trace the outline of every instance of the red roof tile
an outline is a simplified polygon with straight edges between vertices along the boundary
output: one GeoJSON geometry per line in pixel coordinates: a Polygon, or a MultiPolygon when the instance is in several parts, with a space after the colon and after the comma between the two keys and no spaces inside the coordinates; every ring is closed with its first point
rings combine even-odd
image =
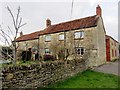
{"type": "Polygon", "coordinates": [[[57,24],[53,25],[50,26],[46,28],[42,31],[38,31],[30,34],[24,35],[16,39],[18,40],[15,41],[19,41],[17,42],[22,41],[37,39],[38,37],[38,35],[42,35],[54,33],[66,31],[78,29],[86,28],[93,27],[97,26],[98,16],[94,15],[95,16],[92,16],[84,18],[74,20],[70,21],[57,24]]]}
{"type": "Polygon", "coordinates": [[[17,38],[16,40],[17,42],[30,40],[38,39],[38,35],[43,33],[43,31],[36,31],[38,32],[34,32],[29,34],[23,35],[17,38]]]}
{"type": "Polygon", "coordinates": [[[45,28],[45,30],[44,34],[49,34],[53,33],[66,31],[71,30],[79,29],[92,27],[97,26],[98,16],[94,15],[95,16],[92,16],[84,18],[74,20],[66,22],[61,23],[54,25],[48,26],[50,27],[45,28]]]}

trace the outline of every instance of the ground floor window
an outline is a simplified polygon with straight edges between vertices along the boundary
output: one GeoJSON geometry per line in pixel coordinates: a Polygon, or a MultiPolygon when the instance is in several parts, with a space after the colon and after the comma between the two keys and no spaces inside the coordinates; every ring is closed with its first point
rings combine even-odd
{"type": "Polygon", "coordinates": [[[50,54],[50,50],[47,48],[45,48],[45,54],[50,54]]]}
{"type": "Polygon", "coordinates": [[[115,50],[115,56],[117,56],[117,50],[115,50]]]}
{"type": "Polygon", "coordinates": [[[75,48],[76,54],[83,55],[85,51],[84,47],[77,47],[75,48]]]}

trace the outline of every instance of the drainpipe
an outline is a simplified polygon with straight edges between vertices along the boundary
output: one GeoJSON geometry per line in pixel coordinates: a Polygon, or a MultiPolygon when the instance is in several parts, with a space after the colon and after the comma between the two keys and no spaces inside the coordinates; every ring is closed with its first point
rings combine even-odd
{"type": "Polygon", "coordinates": [[[40,47],[39,49],[39,34],[38,36],[38,53],[37,51],[38,55],[38,60],[40,60],[39,51],[40,47]]]}

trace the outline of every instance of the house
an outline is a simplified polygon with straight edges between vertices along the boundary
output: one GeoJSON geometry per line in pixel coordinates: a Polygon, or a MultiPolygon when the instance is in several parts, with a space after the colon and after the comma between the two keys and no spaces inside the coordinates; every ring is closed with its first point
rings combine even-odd
{"type": "Polygon", "coordinates": [[[35,58],[36,51],[37,53],[39,49],[38,50],[39,40],[39,36],[37,35],[44,33],[41,31],[37,31],[29,34],[22,35],[24,34],[22,32],[20,32],[20,38],[19,36],[16,40],[18,48],[17,51],[17,55],[18,59],[23,58],[21,57],[22,53],[22,52],[25,53],[24,51],[26,51],[30,49],[31,48],[33,56],[32,54],[32,57],[33,61],[35,58]]]}
{"type": "Polygon", "coordinates": [[[27,47],[34,47],[34,44],[31,43],[36,42],[38,42],[38,48],[40,56],[42,57],[47,54],[49,55],[53,55],[57,58],[62,57],[64,56],[62,54],[66,55],[68,60],[77,59],[84,57],[88,57],[89,55],[88,66],[97,66],[105,63],[106,61],[106,42],[105,40],[106,36],[105,36],[106,34],[102,17],[102,10],[100,6],[98,5],[96,8],[96,15],[91,16],[74,20],[68,21],[53,25],[51,24],[51,20],[49,19],[46,20],[46,27],[44,30],[40,31],[25,35],[23,35],[16,40],[19,44],[20,48],[18,49],[25,49],[26,43],[29,44],[27,47]]]}
{"type": "Polygon", "coordinates": [[[106,60],[109,61],[113,61],[119,58],[119,42],[115,40],[115,39],[110,36],[106,35],[106,60]]]}
{"type": "Polygon", "coordinates": [[[23,35],[22,31],[20,34],[20,37],[17,38],[16,41],[19,46],[19,49],[17,50],[27,50],[28,48],[32,48],[32,46],[34,46],[39,47],[37,46],[38,44],[38,37],[39,39],[38,35],[43,31],[37,31],[29,34],[23,35]]]}

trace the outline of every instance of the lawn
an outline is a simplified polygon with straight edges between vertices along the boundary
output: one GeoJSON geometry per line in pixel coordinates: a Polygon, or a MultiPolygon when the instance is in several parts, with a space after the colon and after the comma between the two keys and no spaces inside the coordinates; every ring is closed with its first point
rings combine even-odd
{"type": "Polygon", "coordinates": [[[93,70],[88,70],[82,73],[80,73],[75,76],[68,79],[64,81],[59,82],[55,84],[50,85],[46,88],[118,88],[118,77],[120,80],[120,77],[119,77],[115,75],[110,74],[106,74],[98,72],[92,71],[93,70]]]}

